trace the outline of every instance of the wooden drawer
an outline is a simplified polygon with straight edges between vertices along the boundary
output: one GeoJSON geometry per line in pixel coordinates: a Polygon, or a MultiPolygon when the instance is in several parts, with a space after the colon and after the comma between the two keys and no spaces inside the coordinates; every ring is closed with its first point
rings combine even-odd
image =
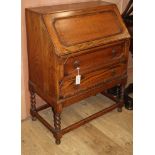
{"type": "Polygon", "coordinates": [[[120,63],[121,64],[115,64],[117,65],[107,67],[97,70],[93,72],[85,73],[81,74],[81,83],[78,85],[75,84],[75,76],[73,77],[65,77],[62,82],[61,89],[60,87],[61,92],[60,93],[62,97],[67,97],[75,94],[81,91],[88,89],[92,87],[96,87],[100,85],[115,79],[121,77],[121,76],[126,74],[126,65],[124,65],[120,63]]]}
{"type": "Polygon", "coordinates": [[[71,76],[76,74],[76,68],[79,67],[81,72],[85,72],[89,70],[98,69],[96,68],[101,68],[108,64],[111,65],[113,63],[119,62],[120,60],[124,55],[124,44],[118,44],[105,48],[101,48],[92,50],[88,52],[87,53],[72,57],[68,58],[64,66],[64,72],[65,76],[71,76]]]}

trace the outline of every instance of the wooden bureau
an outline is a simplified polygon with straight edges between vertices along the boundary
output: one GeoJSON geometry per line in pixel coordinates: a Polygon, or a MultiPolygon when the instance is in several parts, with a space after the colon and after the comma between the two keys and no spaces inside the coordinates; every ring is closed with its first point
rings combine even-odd
{"type": "Polygon", "coordinates": [[[123,22],[116,5],[110,3],[98,1],[99,2],[91,2],[70,4],[53,6],[49,6],[33,8],[26,8],[26,15],[27,39],[29,68],[29,87],[31,95],[31,110],[32,120],[39,119],[53,134],[56,140],[56,144],[60,144],[60,140],[62,135],[116,108],[121,111],[123,104],[123,97],[124,89],[127,79],[127,68],[129,45],[129,34],[123,22]],[[63,108],[97,93],[101,93],[106,96],[114,100],[117,103],[92,115],[61,130],[61,115],[63,108]],[[39,115],[39,111],[44,109],[51,106],[54,116],[54,126],[51,125],[39,115]],[[115,97],[107,93],[107,90],[117,85],[121,86],[121,93],[120,97],[115,97]],[[48,103],[47,104],[36,108],[35,93],[48,103]]]}

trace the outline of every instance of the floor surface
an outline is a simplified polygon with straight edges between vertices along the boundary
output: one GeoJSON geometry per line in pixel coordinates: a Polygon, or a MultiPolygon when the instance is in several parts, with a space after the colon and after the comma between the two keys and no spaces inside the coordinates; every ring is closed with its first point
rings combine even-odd
{"type": "MultiPolygon", "coordinates": [[[[62,137],[60,145],[56,145],[54,141],[53,135],[38,121],[33,121],[29,118],[22,122],[22,155],[132,155],[132,130],[133,116],[133,112],[123,108],[123,111],[120,113],[115,110],[100,117],[83,126],[80,127],[66,134],[62,137]]],[[[68,107],[63,110],[62,117],[62,128],[92,114],[114,103],[112,101],[100,94],[95,95],[97,96],[93,96],[86,99],[68,107]]],[[[50,108],[49,108],[41,112],[42,116],[52,123],[53,121],[52,115],[53,116],[52,112],[50,108]]]]}

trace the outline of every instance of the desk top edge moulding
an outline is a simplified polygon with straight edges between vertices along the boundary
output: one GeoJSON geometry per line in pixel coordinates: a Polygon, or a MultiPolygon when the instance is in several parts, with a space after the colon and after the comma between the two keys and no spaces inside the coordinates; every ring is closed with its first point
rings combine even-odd
{"type": "Polygon", "coordinates": [[[90,2],[67,4],[52,6],[48,6],[33,8],[26,8],[26,18],[27,40],[29,75],[29,88],[31,96],[31,107],[30,112],[33,120],[39,119],[53,134],[56,140],[56,144],[60,144],[60,140],[62,135],[116,108],[121,111],[123,104],[123,98],[124,88],[127,81],[127,66],[130,40],[130,36],[127,29],[115,4],[99,1],[94,2],[90,2]],[[101,93],[106,96],[115,101],[115,104],[92,115],[61,130],[61,115],[63,108],[97,93],[101,93]],[[53,111],[54,122],[53,126],[40,116],[38,112],[48,107],[51,107],[53,111]],[[107,90],[117,85],[119,85],[121,88],[118,96],[109,95],[107,90]],[[37,93],[47,104],[36,108],[36,104],[35,96],[37,93]]]}

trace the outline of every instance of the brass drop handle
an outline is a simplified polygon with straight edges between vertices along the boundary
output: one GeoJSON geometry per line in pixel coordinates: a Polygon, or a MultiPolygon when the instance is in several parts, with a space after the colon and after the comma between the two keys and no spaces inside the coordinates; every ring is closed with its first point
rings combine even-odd
{"type": "Polygon", "coordinates": [[[80,61],[78,60],[76,60],[73,65],[76,70],[78,67],[80,67],[80,61]]]}

